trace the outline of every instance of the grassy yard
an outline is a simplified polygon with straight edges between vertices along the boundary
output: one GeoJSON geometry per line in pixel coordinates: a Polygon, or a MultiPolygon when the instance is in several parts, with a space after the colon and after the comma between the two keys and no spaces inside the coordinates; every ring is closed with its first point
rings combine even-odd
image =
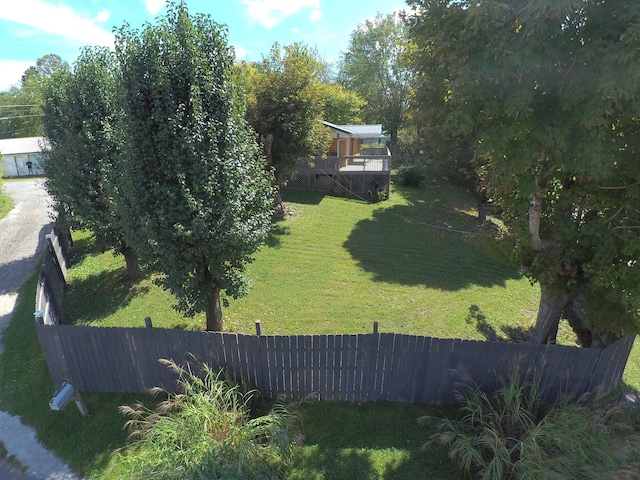
{"type": "MultiPolygon", "coordinates": [[[[533,324],[539,291],[513,268],[496,263],[467,241],[465,232],[475,231],[475,197],[436,179],[421,190],[398,189],[389,201],[373,204],[355,199],[336,198],[313,193],[286,192],[285,198],[292,215],[275,226],[268,245],[261,250],[247,272],[255,285],[246,298],[234,302],[224,311],[227,330],[252,334],[256,318],[262,320],[265,333],[355,333],[371,331],[373,321],[379,321],[381,331],[484,340],[488,335],[517,340],[525,338],[533,324]]],[[[443,449],[420,451],[432,431],[417,425],[416,417],[442,412],[438,407],[392,404],[309,403],[302,406],[305,443],[297,452],[291,479],[413,479],[422,478],[457,479],[443,449]]],[[[4,336],[5,352],[0,359],[0,395],[3,409],[20,416],[36,428],[40,439],[85,476],[109,480],[118,478],[117,459],[110,452],[126,444],[126,434],[117,406],[142,398],[148,404],[154,401],[144,395],[83,394],[91,415],[83,419],[73,404],[61,412],[51,412],[46,405],[54,389],[32,326],[36,275],[21,290],[18,311],[4,336]]],[[[155,326],[203,329],[204,317],[184,318],[173,310],[171,297],[154,285],[151,274],[133,286],[126,281],[123,259],[96,251],[88,234],[81,234],[76,237],[71,283],[65,302],[66,317],[79,325],[112,326],[144,325],[144,317],[151,316],[155,326]]],[[[640,388],[639,353],[635,347],[624,381],[640,388]]],[[[569,327],[563,323],[560,338],[563,343],[573,343],[569,327]]]]}
{"type": "MultiPolygon", "coordinates": [[[[248,296],[236,301],[231,299],[229,308],[225,309],[225,326],[228,331],[252,333],[256,319],[261,319],[266,334],[324,333],[355,333],[371,331],[373,321],[379,321],[381,331],[481,339],[492,329],[502,338],[516,337],[531,328],[537,307],[538,289],[514,269],[497,263],[467,241],[465,233],[475,231],[475,198],[466,192],[435,180],[422,190],[398,190],[389,201],[371,204],[355,199],[337,198],[309,192],[286,192],[285,200],[292,210],[290,217],[275,226],[268,245],[260,251],[247,273],[254,283],[248,296]]],[[[204,317],[185,319],[172,309],[172,299],[160,291],[148,277],[131,287],[125,283],[123,260],[106,253],[99,256],[91,252],[90,238],[78,238],[76,252],[80,256],[72,272],[71,289],[66,300],[67,316],[78,324],[111,326],[142,325],[145,316],[151,316],[155,325],[199,329],[204,327],[204,317]],[[110,296],[95,296],[100,291],[110,291],[110,296]]]]}

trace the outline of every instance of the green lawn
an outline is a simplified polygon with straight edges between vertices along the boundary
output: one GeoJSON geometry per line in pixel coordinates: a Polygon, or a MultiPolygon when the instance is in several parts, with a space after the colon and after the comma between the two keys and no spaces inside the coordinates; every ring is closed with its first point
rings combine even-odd
{"type": "MultiPolygon", "coordinates": [[[[276,225],[268,245],[259,252],[248,273],[255,285],[246,298],[231,303],[224,313],[227,330],[253,333],[255,319],[262,319],[265,333],[355,333],[371,331],[373,321],[379,321],[381,331],[482,339],[491,331],[501,338],[522,339],[533,325],[539,291],[514,269],[494,262],[466,240],[465,233],[475,230],[475,198],[464,191],[435,180],[420,190],[398,189],[389,201],[375,204],[312,193],[285,192],[285,200],[291,208],[291,216],[276,225]]],[[[443,450],[423,451],[419,448],[431,433],[414,420],[420,415],[440,413],[439,408],[400,404],[311,403],[302,406],[305,443],[297,452],[291,479],[378,479],[457,478],[443,450]]],[[[85,476],[110,480],[118,478],[117,459],[110,452],[126,444],[126,433],[116,406],[142,398],[149,404],[154,400],[143,395],[83,394],[91,415],[83,419],[74,404],[57,413],[47,407],[53,388],[32,324],[36,275],[21,290],[18,310],[4,336],[5,352],[0,359],[0,394],[3,409],[22,416],[25,422],[34,425],[40,439],[85,476]]],[[[154,285],[152,275],[133,285],[126,281],[123,259],[96,251],[89,236],[81,233],[76,238],[70,287],[65,300],[66,318],[82,325],[144,325],[144,316],[151,316],[155,326],[203,329],[203,316],[187,320],[173,310],[171,297],[154,285]]],[[[636,388],[640,387],[639,356],[636,346],[624,380],[636,388]]],[[[572,333],[563,321],[560,338],[563,343],[572,343],[572,333]]]]}
{"type": "MultiPolygon", "coordinates": [[[[513,337],[533,326],[539,291],[514,269],[497,263],[467,241],[463,231],[475,231],[475,198],[466,192],[435,180],[422,190],[398,190],[389,201],[371,204],[355,199],[336,198],[315,193],[286,191],[285,199],[293,214],[275,226],[268,245],[261,250],[246,272],[254,286],[245,298],[231,301],[225,312],[225,328],[230,331],[252,333],[256,319],[262,320],[264,331],[270,334],[327,333],[355,333],[371,331],[373,321],[379,321],[381,331],[449,337],[484,339],[488,329],[494,329],[501,338],[513,337]]],[[[108,253],[100,255],[88,254],[90,240],[78,238],[76,252],[81,257],[72,271],[71,288],[66,300],[66,315],[78,324],[112,326],[143,325],[144,316],[151,316],[155,325],[199,329],[204,327],[204,317],[185,319],[172,309],[172,299],[163,293],[147,278],[130,288],[124,279],[124,262],[108,253]],[[100,291],[109,291],[111,296],[95,296],[100,291]]]]}

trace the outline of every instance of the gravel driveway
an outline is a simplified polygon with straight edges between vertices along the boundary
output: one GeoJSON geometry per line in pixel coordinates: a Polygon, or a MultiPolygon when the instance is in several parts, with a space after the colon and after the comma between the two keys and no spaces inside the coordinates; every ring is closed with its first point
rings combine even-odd
{"type": "MultiPolygon", "coordinates": [[[[52,224],[49,205],[49,200],[40,180],[31,178],[22,180],[8,180],[4,182],[5,192],[14,200],[15,208],[0,223],[0,340],[2,331],[10,323],[17,296],[17,290],[33,273],[40,264],[42,251],[46,246],[44,235],[50,231],[52,224]]],[[[0,480],[31,480],[35,479],[58,480],[73,480],[77,478],[63,462],[40,445],[32,428],[22,424],[19,418],[0,410],[0,440],[8,451],[8,455],[13,455],[28,469],[25,475],[6,464],[0,462],[0,480]]],[[[0,341],[0,355],[5,350],[0,341]]]]}

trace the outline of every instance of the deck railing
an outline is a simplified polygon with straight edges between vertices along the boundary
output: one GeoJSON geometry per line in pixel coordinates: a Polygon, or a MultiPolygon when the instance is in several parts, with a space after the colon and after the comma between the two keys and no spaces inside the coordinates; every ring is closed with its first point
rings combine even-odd
{"type": "Polygon", "coordinates": [[[391,155],[353,155],[351,156],[343,156],[315,157],[313,162],[300,164],[296,166],[296,171],[301,172],[306,172],[310,170],[321,171],[327,173],[331,172],[350,171],[383,172],[390,172],[391,168],[391,155]]]}

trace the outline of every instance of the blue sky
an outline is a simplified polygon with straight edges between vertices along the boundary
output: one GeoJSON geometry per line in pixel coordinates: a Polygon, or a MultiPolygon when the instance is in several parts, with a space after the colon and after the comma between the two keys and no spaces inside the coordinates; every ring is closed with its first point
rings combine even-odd
{"type": "MultiPolygon", "coordinates": [[[[112,30],[126,22],[137,29],[164,12],[165,0],[0,0],[0,92],[18,83],[23,72],[39,58],[50,53],[57,54],[70,63],[74,62],[81,46],[90,45],[114,46],[112,30]]],[[[230,44],[234,46],[237,57],[252,61],[261,59],[276,41],[283,45],[298,41],[317,48],[324,60],[334,62],[348,47],[350,34],[357,25],[379,13],[385,14],[407,7],[403,0],[189,0],[188,5],[190,12],[210,14],[215,21],[228,26],[230,44]]]]}

